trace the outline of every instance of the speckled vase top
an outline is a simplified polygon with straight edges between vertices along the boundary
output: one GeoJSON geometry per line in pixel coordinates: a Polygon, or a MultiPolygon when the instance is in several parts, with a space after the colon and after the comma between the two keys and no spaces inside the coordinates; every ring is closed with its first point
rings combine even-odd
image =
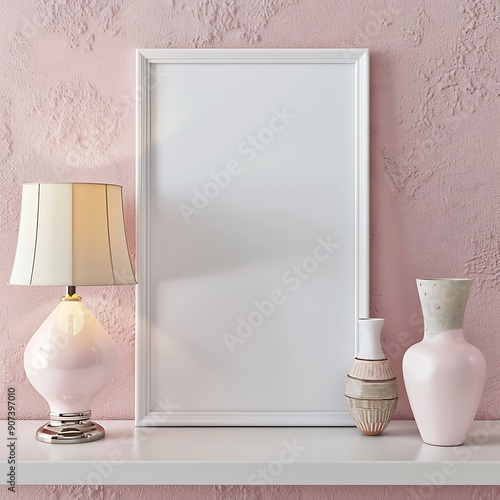
{"type": "Polygon", "coordinates": [[[424,318],[425,326],[425,337],[430,338],[434,337],[440,333],[445,331],[461,329],[466,305],[471,287],[472,280],[468,279],[453,279],[438,278],[434,279],[417,279],[416,281],[424,318]]]}

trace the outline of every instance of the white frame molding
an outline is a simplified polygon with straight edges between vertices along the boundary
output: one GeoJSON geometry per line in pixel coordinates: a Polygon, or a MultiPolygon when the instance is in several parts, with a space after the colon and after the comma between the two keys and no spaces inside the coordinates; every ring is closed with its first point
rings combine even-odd
{"type": "MultiPolygon", "coordinates": [[[[206,64],[229,63],[316,63],[351,64],[355,65],[356,97],[356,174],[356,214],[355,246],[356,250],[355,305],[356,317],[369,317],[369,53],[367,49],[154,49],[137,49],[137,130],[136,134],[137,152],[137,266],[136,273],[139,283],[136,294],[136,413],[135,422],[136,426],[263,426],[333,426],[348,426],[354,425],[347,411],[337,412],[320,412],[294,413],[280,412],[177,412],[168,408],[168,401],[164,412],[152,412],[150,402],[151,375],[150,371],[151,345],[151,326],[150,321],[151,301],[150,278],[151,263],[150,258],[150,190],[151,92],[155,83],[150,78],[152,66],[156,64],[175,63],[202,63],[206,64]]],[[[357,330],[353,354],[353,359],[357,349],[357,330]]]]}

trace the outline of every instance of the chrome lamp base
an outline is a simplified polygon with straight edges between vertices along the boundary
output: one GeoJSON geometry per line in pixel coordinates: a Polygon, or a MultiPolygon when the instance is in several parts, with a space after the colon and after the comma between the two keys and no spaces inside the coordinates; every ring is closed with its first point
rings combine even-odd
{"type": "Polygon", "coordinates": [[[45,443],[60,444],[72,444],[89,442],[98,440],[104,437],[105,433],[104,428],[100,425],[90,420],[91,412],[86,410],[85,412],[57,414],[58,413],[50,413],[50,421],[37,430],[36,435],[37,440],[45,443]]]}

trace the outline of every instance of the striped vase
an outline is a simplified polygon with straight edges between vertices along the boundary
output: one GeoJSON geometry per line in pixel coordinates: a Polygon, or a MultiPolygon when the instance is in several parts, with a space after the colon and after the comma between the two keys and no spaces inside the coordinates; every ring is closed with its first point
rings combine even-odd
{"type": "Polygon", "coordinates": [[[380,335],[384,320],[379,318],[359,319],[359,345],[358,354],[347,377],[346,390],[345,395],[349,411],[356,425],[363,434],[373,436],[381,434],[392,419],[396,408],[398,397],[396,379],[381,347],[380,335]]]}

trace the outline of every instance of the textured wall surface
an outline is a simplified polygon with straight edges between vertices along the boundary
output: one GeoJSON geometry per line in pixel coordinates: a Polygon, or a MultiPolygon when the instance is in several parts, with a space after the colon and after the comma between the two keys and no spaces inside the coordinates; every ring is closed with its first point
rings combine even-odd
{"type": "MultiPolygon", "coordinates": [[[[329,0],[19,0],[15,2],[0,1],[0,240],[3,260],[0,269],[0,352],[2,395],[7,384],[18,388],[18,418],[46,418],[47,406],[26,379],[21,364],[26,343],[57,302],[62,290],[7,286],[16,245],[22,182],[93,181],[123,184],[128,236],[133,258],[135,253],[135,166],[134,161],[135,47],[369,47],[371,51],[371,314],[387,318],[382,341],[400,382],[401,395],[396,418],[412,418],[401,377],[401,357],[408,346],[422,339],[423,325],[415,284],[415,277],[470,277],[475,280],[466,315],[466,337],[486,355],[488,376],[478,415],[479,419],[500,419],[500,246],[499,242],[500,214],[499,134],[500,130],[498,64],[500,5],[496,0],[329,0]]],[[[83,498],[91,493],[96,498],[210,498],[219,499],[412,498],[412,489],[383,487],[349,488],[306,487],[302,488],[217,487],[169,488],[39,488],[20,488],[20,498],[83,498]]],[[[95,418],[133,418],[134,381],[134,291],[132,287],[85,289],[85,301],[117,342],[120,360],[117,375],[92,405],[95,418]]],[[[500,498],[500,488],[447,488],[431,490],[432,498],[500,498]]]]}

